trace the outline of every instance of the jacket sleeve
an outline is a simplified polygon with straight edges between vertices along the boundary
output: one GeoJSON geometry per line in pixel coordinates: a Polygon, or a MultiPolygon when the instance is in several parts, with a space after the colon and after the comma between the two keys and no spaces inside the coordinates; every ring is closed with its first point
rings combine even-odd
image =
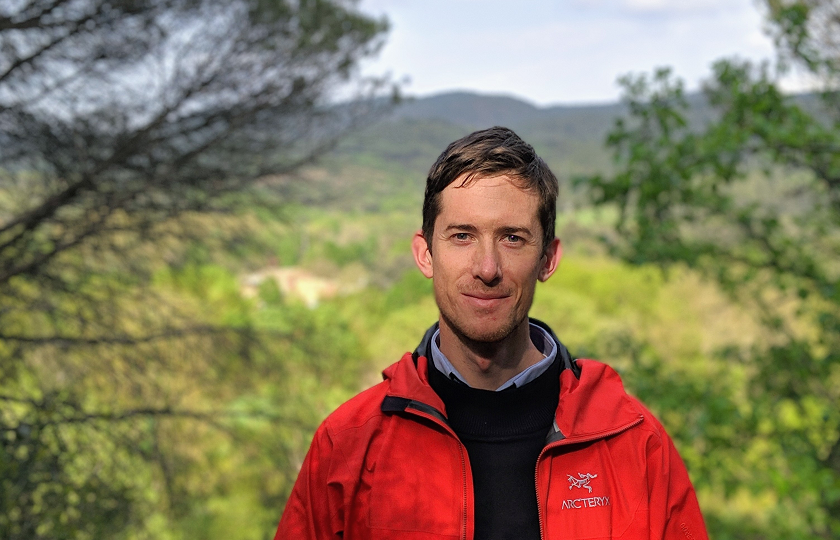
{"type": "Polygon", "coordinates": [[[662,426],[658,425],[661,444],[648,455],[648,470],[649,478],[651,522],[651,539],[708,540],[708,536],[693,486],[690,481],[686,468],[673,443],[662,426]]]}
{"type": "Polygon", "coordinates": [[[343,523],[343,487],[340,482],[332,481],[334,469],[341,465],[342,460],[329,435],[326,424],[322,424],[316,432],[280,521],[274,540],[329,540],[341,538],[343,523]]]}

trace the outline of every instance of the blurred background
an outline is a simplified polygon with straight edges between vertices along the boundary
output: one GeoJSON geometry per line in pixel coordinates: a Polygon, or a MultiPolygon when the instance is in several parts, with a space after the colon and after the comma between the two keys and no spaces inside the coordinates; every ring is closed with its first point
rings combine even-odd
{"type": "Polygon", "coordinates": [[[430,283],[414,268],[408,245],[419,224],[425,173],[446,144],[476,129],[506,124],[533,145],[560,178],[558,231],[567,253],[556,276],[539,287],[532,314],[550,324],[576,357],[599,357],[619,370],[629,390],[649,405],[673,436],[694,482],[713,539],[840,539],[840,1],[830,0],[577,0],[565,2],[326,0],[0,0],[0,539],[270,539],[317,424],[342,401],[380,380],[380,371],[414,346],[437,315],[430,283]]]}

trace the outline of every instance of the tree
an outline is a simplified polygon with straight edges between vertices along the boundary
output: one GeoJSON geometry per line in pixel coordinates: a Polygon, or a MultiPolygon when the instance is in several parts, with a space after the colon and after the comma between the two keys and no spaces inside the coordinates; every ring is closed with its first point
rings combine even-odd
{"type": "MultiPolygon", "coordinates": [[[[242,400],[263,381],[275,381],[285,367],[270,358],[292,356],[312,335],[292,343],[288,322],[259,323],[225,275],[209,276],[190,262],[189,251],[207,237],[209,217],[272,199],[260,179],[293,171],[328,150],[339,137],[381,108],[384,80],[359,78],[358,61],[378,51],[387,23],[360,14],[352,0],[32,0],[0,2],[0,415],[0,534],[4,538],[102,538],[149,534],[149,519],[158,500],[177,517],[190,515],[190,495],[203,490],[195,486],[197,455],[225,435],[242,437],[242,418],[269,418],[312,427],[318,413],[278,413],[289,396],[275,384],[267,406],[244,406],[242,400]],[[202,290],[215,282],[224,292],[202,290]],[[183,480],[181,470],[192,470],[194,476],[183,480]],[[165,497],[150,492],[162,485],[165,497]]],[[[287,442],[272,440],[281,455],[287,442]]],[[[265,452],[264,439],[250,450],[265,452]]],[[[298,314],[302,326],[310,315],[298,314]]]]}
{"type": "Polygon", "coordinates": [[[687,122],[689,107],[680,82],[666,69],[657,71],[652,79],[644,76],[623,78],[630,118],[618,120],[607,141],[615,153],[616,173],[586,179],[596,203],[617,208],[616,233],[609,242],[614,252],[635,263],[686,264],[718,282],[731,296],[752,309],[765,328],[764,341],[747,350],[726,350],[710,360],[709,380],[693,385],[666,371],[662,360],[639,366],[638,380],[650,378],[638,386],[652,401],[681,410],[683,424],[676,429],[685,445],[705,454],[693,472],[698,486],[724,501],[707,514],[715,537],[794,538],[836,538],[840,532],[840,318],[840,158],[840,104],[838,100],[840,3],[831,0],[767,1],[771,32],[779,48],[780,60],[775,67],[734,60],[718,61],[703,93],[713,115],[703,126],[687,122]],[[779,88],[779,77],[795,66],[823,84],[823,93],[787,97],[779,88]],[[750,508],[740,515],[730,509],[747,498],[750,508]]]}
{"type": "Polygon", "coordinates": [[[141,220],[130,226],[140,230],[185,211],[212,208],[224,194],[240,191],[261,176],[289,171],[322,152],[359,111],[324,107],[334,85],[349,79],[358,60],[375,51],[383,25],[351,10],[344,3],[318,0],[299,2],[197,2],[189,0],[143,0],[122,2],[46,0],[6,4],[0,23],[3,56],[0,63],[0,119],[3,141],[3,184],[15,188],[5,190],[2,229],[0,283],[7,284],[13,276],[39,274],[55,256],[89,240],[126,227],[119,219],[141,220]]]}

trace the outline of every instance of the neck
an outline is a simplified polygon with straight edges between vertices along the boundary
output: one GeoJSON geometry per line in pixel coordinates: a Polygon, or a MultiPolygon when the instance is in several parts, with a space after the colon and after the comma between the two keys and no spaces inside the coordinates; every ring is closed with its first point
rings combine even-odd
{"type": "Polygon", "coordinates": [[[471,387],[488,390],[495,390],[511,378],[540,361],[544,356],[531,341],[529,323],[527,319],[518,325],[508,336],[497,342],[480,342],[472,340],[451,327],[442,316],[440,322],[440,350],[464,378],[471,387]]]}

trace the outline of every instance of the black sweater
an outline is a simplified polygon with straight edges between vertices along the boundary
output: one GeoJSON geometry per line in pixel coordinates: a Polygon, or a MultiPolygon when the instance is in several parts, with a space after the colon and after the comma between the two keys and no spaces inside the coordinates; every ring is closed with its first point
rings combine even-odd
{"type": "Polygon", "coordinates": [[[535,479],[537,458],[545,443],[545,438],[552,424],[559,397],[559,380],[560,354],[543,374],[520,388],[512,388],[498,392],[471,388],[461,382],[448,379],[429,362],[429,383],[444,402],[449,424],[466,447],[472,472],[475,504],[475,540],[524,540],[540,538],[535,479]]]}

